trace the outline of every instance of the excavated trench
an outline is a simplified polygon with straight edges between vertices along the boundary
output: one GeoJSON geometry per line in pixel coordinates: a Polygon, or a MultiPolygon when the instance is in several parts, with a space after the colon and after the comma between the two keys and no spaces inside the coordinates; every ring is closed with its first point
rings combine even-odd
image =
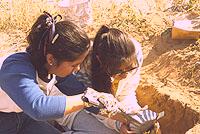
{"type": "Polygon", "coordinates": [[[146,81],[139,86],[136,92],[137,94],[138,102],[139,102],[141,106],[148,105],[151,110],[158,112],[164,111],[165,112],[165,116],[161,119],[159,120],[161,128],[162,134],[185,134],[189,129],[194,128],[196,124],[200,122],[200,112],[193,107],[188,103],[184,102],[184,98],[180,99],[180,95],[178,99],[180,100],[176,99],[176,95],[178,95],[179,94],[175,91],[176,92],[174,96],[167,94],[168,90],[172,94],[173,90],[168,87],[163,86],[159,87],[157,87],[153,84],[151,82],[151,84],[146,81]]]}

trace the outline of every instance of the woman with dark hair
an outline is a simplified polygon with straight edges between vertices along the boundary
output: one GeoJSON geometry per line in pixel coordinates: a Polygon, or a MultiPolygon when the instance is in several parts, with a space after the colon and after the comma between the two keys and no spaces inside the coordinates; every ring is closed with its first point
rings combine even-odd
{"type": "MultiPolygon", "coordinates": [[[[108,93],[114,95],[126,112],[127,113],[134,114],[138,112],[138,115],[132,117],[141,116],[142,122],[137,119],[138,126],[128,124],[130,128],[128,129],[124,123],[127,124],[127,120],[119,114],[117,114],[110,118],[105,117],[106,115],[99,114],[99,109],[95,108],[90,108],[86,110],[82,110],[78,112],[70,114],[64,118],[57,120],[60,125],[65,126],[65,128],[72,130],[65,133],[68,134],[74,133],[81,134],[103,134],[115,134],[120,132],[124,134],[129,133],[142,133],[140,128],[138,127],[143,125],[147,120],[142,118],[150,116],[145,113],[150,113],[155,116],[151,116],[149,120],[152,120],[156,119],[157,115],[155,112],[149,110],[145,110],[140,107],[137,101],[135,91],[139,83],[140,79],[140,70],[142,65],[143,59],[142,51],[141,46],[138,42],[129,35],[115,28],[110,28],[106,26],[102,26],[97,33],[94,39],[93,48],[86,60],[81,65],[81,69],[76,75],[77,79],[81,82],[87,87],[91,87],[98,91],[108,93]],[[129,129],[132,130],[134,131],[129,131],[129,129]]],[[[110,101],[113,99],[111,97],[110,101]]],[[[143,128],[147,128],[143,126],[143,128]]]]}
{"type": "MultiPolygon", "coordinates": [[[[91,89],[87,90],[83,95],[76,91],[71,91],[73,96],[48,96],[41,90],[47,86],[47,95],[52,88],[58,88],[62,86],[62,82],[58,83],[54,86],[55,82],[47,83],[56,75],[61,79],[80,69],[79,66],[88,54],[90,47],[90,42],[86,33],[70,21],[64,21],[56,22],[60,16],[53,17],[48,13],[46,12],[39,17],[38,18],[32,27],[27,37],[28,45],[26,52],[16,53],[9,56],[1,60],[0,73],[0,133],[3,134],[45,134],[56,134],[60,132],[48,124],[45,120],[48,120],[62,117],[67,114],[78,110],[84,107],[84,103],[82,97],[87,97],[89,93],[95,94],[96,98],[91,96],[87,99],[90,101],[97,102],[97,98],[101,94],[91,89]]],[[[80,90],[83,94],[83,89],[80,90]]],[[[101,95],[105,95],[103,92],[101,95]]]]}
{"type": "MultiPolygon", "coordinates": [[[[141,109],[137,101],[135,91],[139,83],[140,79],[140,70],[143,62],[143,58],[141,46],[136,40],[126,33],[119,30],[115,28],[110,28],[106,26],[102,26],[97,33],[94,39],[93,45],[93,49],[91,53],[90,61],[91,63],[90,67],[83,67],[77,75],[78,79],[84,83],[88,86],[93,88],[98,91],[113,94],[123,106],[127,108],[127,112],[132,113],[136,112],[141,109]],[[87,77],[82,77],[87,73],[87,77]]],[[[104,118],[99,115],[95,115],[100,121],[104,123],[104,125],[119,132],[120,128],[120,122],[112,120],[108,118],[104,118]]],[[[114,119],[117,118],[115,115],[114,119]]]]}

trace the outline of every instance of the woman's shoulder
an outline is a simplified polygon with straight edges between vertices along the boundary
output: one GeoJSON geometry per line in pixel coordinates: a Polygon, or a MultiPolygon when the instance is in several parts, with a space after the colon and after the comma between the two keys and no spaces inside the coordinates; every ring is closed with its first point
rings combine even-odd
{"type": "Polygon", "coordinates": [[[141,53],[142,50],[141,43],[139,43],[136,39],[132,38],[131,39],[135,47],[136,51],[140,51],[141,53]]]}
{"type": "Polygon", "coordinates": [[[28,53],[26,52],[19,52],[17,53],[16,53],[5,56],[3,56],[7,58],[5,58],[5,62],[12,61],[23,61],[30,62],[30,58],[28,53]]]}
{"type": "Polygon", "coordinates": [[[1,67],[1,72],[27,72],[27,73],[35,71],[34,68],[34,67],[31,62],[31,60],[28,53],[24,52],[18,52],[20,53],[15,53],[1,58],[0,62],[1,62],[0,66],[1,65],[0,69],[1,67]]]}
{"type": "Polygon", "coordinates": [[[136,51],[136,55],[140,66],[142,66],[143,62],[143,57],[142,48],[141,44],[135,39],[133,38],[131,39],[135,47],[136,51]]]}

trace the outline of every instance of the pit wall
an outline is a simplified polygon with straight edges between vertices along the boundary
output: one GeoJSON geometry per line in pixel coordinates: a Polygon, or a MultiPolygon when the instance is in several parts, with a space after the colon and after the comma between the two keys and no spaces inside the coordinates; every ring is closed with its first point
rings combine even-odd
{"type": "MultiPolygon", "coordinates": [[[[159,120],[161,128],[162,134],[184,134],[190,129],[194,127],[200,120],[200,115],[197,111],[193,110],[185,104],[184,103],[179,101],[179,100],[172,99],[169,95],[160,93],[158,88],[157,90],[153,85],[145,84],[141,84],[136,91],[138,101],[141,106],[148,105],[151,110],[158,112],[164,111],[165,112],[165,116],[161,119],[159,120]]],[[[164,87],[162,87],[162,90],[164,90],[164,87]]]]}

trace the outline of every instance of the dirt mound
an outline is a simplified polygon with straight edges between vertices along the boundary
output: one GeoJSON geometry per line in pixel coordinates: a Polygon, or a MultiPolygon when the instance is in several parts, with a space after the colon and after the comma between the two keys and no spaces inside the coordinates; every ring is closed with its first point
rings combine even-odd
{"type": "MultiPolygon", "coordinates": [[[[165,111],[165,117],[160,120],[162,133],[168,134],[199,133],[199,125],[195,126],[198,123],[200,123],[200,51],[200,45],[195,43],[195,40],[171,40],[171,33],[172,21],[176,16],[177,11],[181,11],[185,9],[181,4],[178,8],[177,6],[179,1],[173,0],[149,0],[136,1],[132,4],[116,6],[111,5],[109,9],[105,9],[105,7],[110,5],[110,0],[103,0],[98,2],[100,6],[95,6],[93,15],[94,19],[94,23],[86,30],[91,37],[93,37],[99,27],[103,24],[108,24],[113,27],[116,27],[124,31],[128,32],[141,43],[144,56],[144,63],[142,69],[142,79],[137,91],[138,102],[143,106],[148,105],[150,109],[158,112],[165,111]],[[142,1],[144,7],[140,6],[142,1]]],[[[27,45],[25,39],[26,36],[23,31],[13,30],[0,33],[0,42],[1,40],[0,49],[0,56],[6,55],[8,53],[20,51],[24,50],[25,46],[27,45]]],[[[186,7],[191,8],[190,4],[186,7]]]]}
{"type": "Polygon", "coordinates": [[[165,117],[160,120],[162,132],[165,134],[182,134],[186,132],[191,128],[195,126],[200,120],[200,102],[199,104],[200,96],[200,63],[199,65],[200,57],[200,45],[194,40],[171,40],[171,29],[168,29],[159,36],[153,38],[149,41],[147,41],[143,47],[144,52],[146,52],[145,57],[142,73],[142,81],[137,91],[137,95],[139,103],[143,106],[148,104],[149,108],[158,112],[165,111],[165,117]]]}
{"type": "Polygon", "coordinates": [[[164,111],[165,112],[165,116],[159,121],[161,126],[161,130],[163,134],[182,134],[189,130],[190,128],[194,127],[194,125],[200,121],[200,106],[198,106],[200,97],[196,98],[191,98],[191,94],[183,93],[182,90],[173,88],[166,86],[161,82],[155,78],[151,77],[147,79],[143,80],[138,89],[137,90],[137,97],[139,101],[140,105],[145,106],[143,105],[148,105],[150,109],[151,109],[158,112],[164,111]]]}
{"type": "Polygon", "coordinates": [[[148,74],[152,74],[152,73],[158,77],[161,81],[165,80],[166,82],[166,79],[173,80],[181,84],[181,86],[187,86],[196,88],[200,88],[200,56],[200,44],[197,43],[196,40],[175,40],[171,39],[171,29],[168,29],[159,36],[156,37],[149,41],[148,44],[152,44],[152,47],[149,51],[149,47],[144,46],[144,50],[144,51],[148,51],[146,49],[148,49],[149,53],[145,56],[144,65],[144,69],[148,74]]]}

